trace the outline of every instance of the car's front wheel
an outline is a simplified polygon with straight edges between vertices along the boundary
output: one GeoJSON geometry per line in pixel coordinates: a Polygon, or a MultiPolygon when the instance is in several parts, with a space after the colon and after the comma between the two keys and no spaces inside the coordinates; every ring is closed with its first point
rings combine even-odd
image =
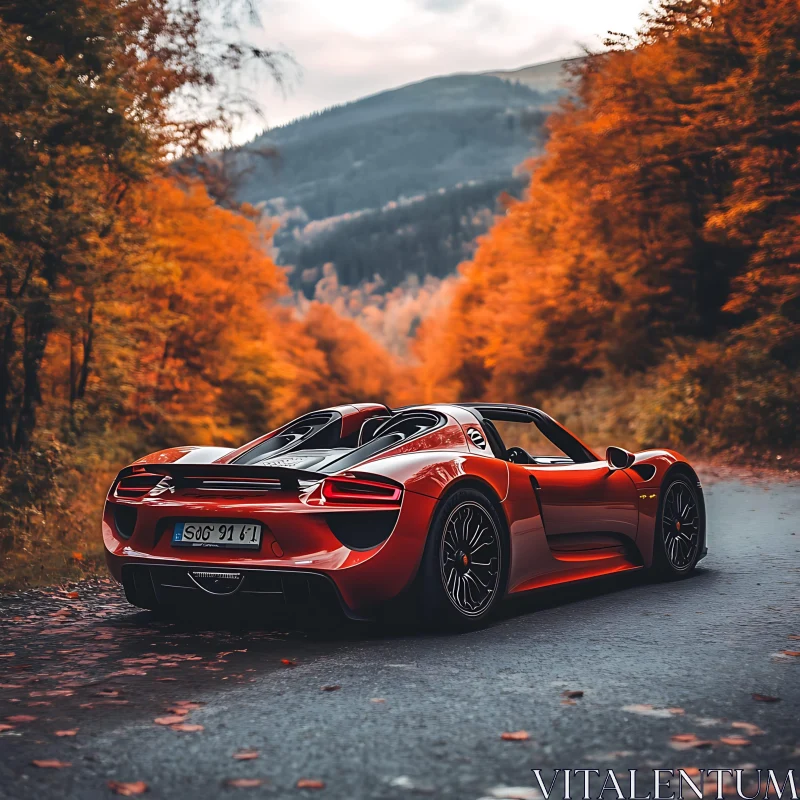
{"type": "Polygon", "coordinates": [[[662,488],[658,516],[656,522],[654,557],[653,568],[658,576],[665,579],[674,579],[686,576],[694,569],[700,556],[704,529],[703,511],[697,492],[690,478],[682,474],[674,474],[667,476],[662,488]]]}
{"type": "Polygon", "coordinates": [[[498,513],[485,495],[474,489],[463,489],[453,493],[437,509],[432,522],[421,567],[421,598],[423,619],[436,626],[463,630],[479,626],[487,617],[503,593],[507,557],[505,553],[502,523],[498,513]]]}

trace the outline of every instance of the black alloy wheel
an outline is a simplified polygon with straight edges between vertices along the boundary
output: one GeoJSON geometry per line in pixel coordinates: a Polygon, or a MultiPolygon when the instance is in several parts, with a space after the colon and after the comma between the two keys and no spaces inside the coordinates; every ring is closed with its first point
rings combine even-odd
{"type": "Polygon", "coordinates": [[[699,557],[703,534],[702,513],[697,493],[692,484],[690,479],[682,475],[668,477],[664,485],[661,498],[656,530],[656,548],[654,556],[654,568],[665,577],[681,577],[691,572],[695,566],[699,557]]]}
{"type": "Polygon", "coordinates": [[[460,629],[475,628],[484,620],[504,592],[507,557],[505,551],[502,522],[495,508],[483,493],[474,489],[465,489],[454,492],[437,509],[432,522],[420,571],[420,587],[421,613],[424,619],[435,626],[460,629]]]}

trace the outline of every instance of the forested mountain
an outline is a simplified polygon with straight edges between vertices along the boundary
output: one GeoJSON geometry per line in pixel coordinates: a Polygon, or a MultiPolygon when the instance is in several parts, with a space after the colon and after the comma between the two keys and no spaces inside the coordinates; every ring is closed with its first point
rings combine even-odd
{"type": "Polygon", "coordinates": [[[458,262],[471,255],[474,236],[485,231],[500,192],[518,193],[523,183],[514,171],[526,159],[540,150],[544,139],[543,124],[561,92],[562,67],[557,63],[532,68],[538,89],[509,75],[455,75],[430,79],[348,103],[268,131],[243,148],[220,155],[229,171],[237,175],[236,200],[263,206],[283,223],[275,238],[280,264],[296,266],[289,279],[294,287],[313,297],[313,278],[326,262],[333,262],[343,284],[355,285],[378,274],[388,288],[400,284],[408,274],[444,276],[454,270],[458,262]],[[262,152],[275,152],[274,157],[264,158],[262,152]]]}

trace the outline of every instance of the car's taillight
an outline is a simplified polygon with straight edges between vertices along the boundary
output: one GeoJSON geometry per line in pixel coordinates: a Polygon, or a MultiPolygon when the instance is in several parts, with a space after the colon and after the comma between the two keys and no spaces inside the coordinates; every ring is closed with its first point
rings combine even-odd
{"type": "Polygon", "coordinates": [[[397,485],[357,478],[341,477],[333,477],[325,479],[322,485],[322,495],[327,502],[352,504],[369,503],[398,504],[402,495],[402,488],[397,485]]]}

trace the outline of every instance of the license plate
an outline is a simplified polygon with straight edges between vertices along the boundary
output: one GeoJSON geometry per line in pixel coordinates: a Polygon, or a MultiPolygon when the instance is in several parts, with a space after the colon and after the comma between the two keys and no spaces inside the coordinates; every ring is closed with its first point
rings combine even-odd
{"type": "Polygon", "coordinates": [[[258,549],[261,541],[261,525],[252,523],[204,522],[177,522],[174,527],[171,544],[179,546],[211,547],[249,549],[258,549]]]}

